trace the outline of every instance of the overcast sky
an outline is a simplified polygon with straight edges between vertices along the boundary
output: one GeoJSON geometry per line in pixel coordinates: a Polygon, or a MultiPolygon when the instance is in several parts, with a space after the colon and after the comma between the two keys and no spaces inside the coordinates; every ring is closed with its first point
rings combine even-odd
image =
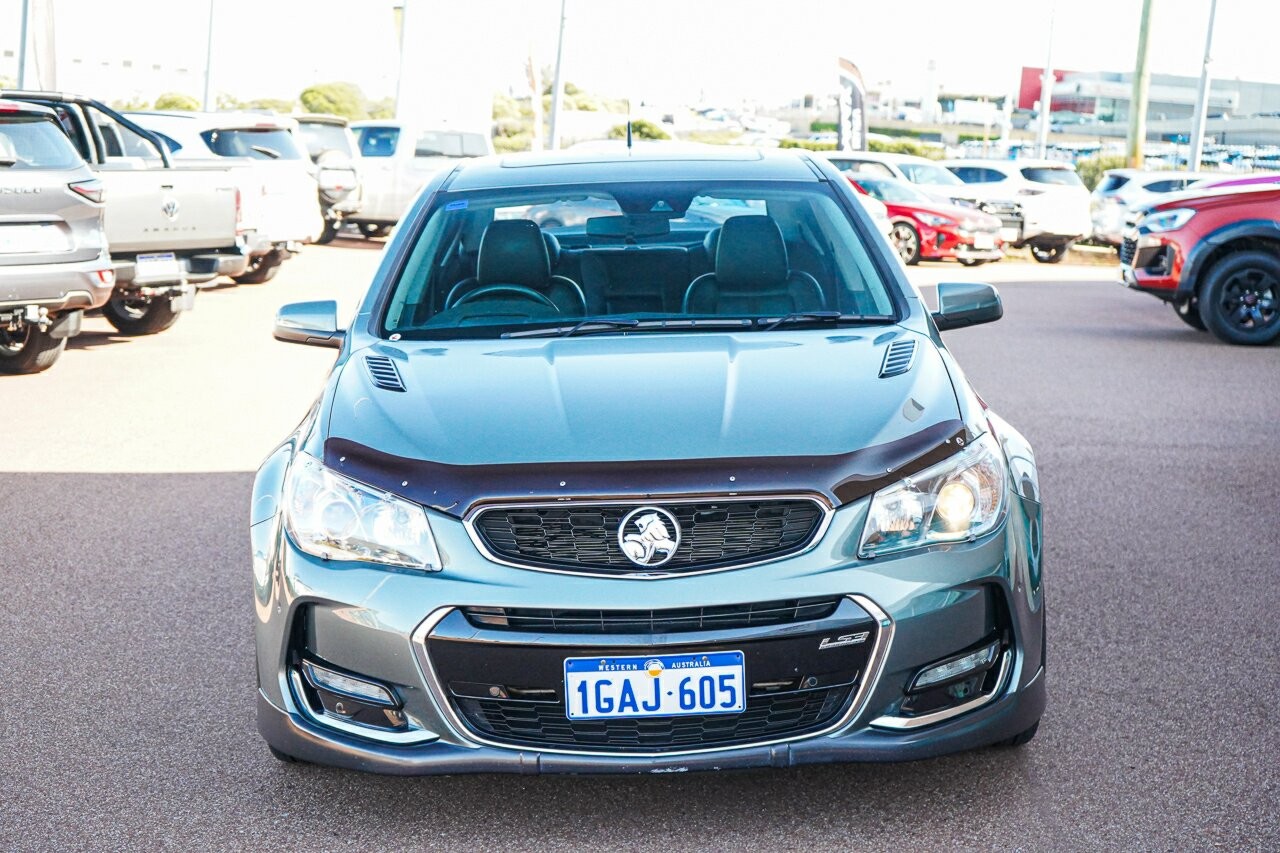
{"type": "MultiPolygon", "coordinates": [[[[836,56],[855,60],[870,85],[891,80],[900,91],[917,92],[925,85],[928,60],[937,62],[937,81],[947,89],[997,93],[1016,89],[1019,67],[1044,63],[1051,8],[1057,7],[1053,52],[1055,66],[1078,70],[1127,70],[1133,65],[1141,0],[999,0],[875,0],[568,0],[565,77],[602,94],[670,102],[755,100],[767,104],[833,88],[836,56]]],[[[339,79],[357,81],[371,96],[393,95],[398,66],[391,0],[215,0],[214,89],[244,97],[291,97],[311,82],[339,79]]],[[[521,85],[523,61],[531,46],[544,66],[553,63],[560,0],[408,0],[412,36],[406,49],[431,58],[409,85],[481,88],[521,85]]],[[[81,58],[80,73],[129,59],[134,68],[186,68],[191,94],[201,94],[209,0],[54,0],[59,67],[81,58]]],[[[1271,0],[1220,0],[1215,37],[1215,76],[1280,82],[1275,22],[1261,20],[1262,9],[1275,16],[1271,0]]],[[[1155,0],[1152,71],[1195,75],[1199,72],[1209,0],[1155,0]]],[[[16,50],[20,0],[0,0],[0,50],[16,50]]],[[[92,80],[123,87],[129,79],[104,72],[92,80]]],[[[92,92],[110,99],[128,92],[92,92]]]]}

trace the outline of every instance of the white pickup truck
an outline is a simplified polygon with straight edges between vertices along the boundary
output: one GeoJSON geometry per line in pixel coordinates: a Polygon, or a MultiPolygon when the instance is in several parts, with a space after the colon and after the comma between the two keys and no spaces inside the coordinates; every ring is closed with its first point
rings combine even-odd
{"type": "Polygon", "coordinates": [[[103,185],[106,235],[117,283],[110,299],[102,308],[104,315],[121,333],[135,335],[156,333],[174,324],[179,312],[193,307],[196,285],[222,275],[243,275],[249,263],[245,235],[238,232],[239,201],[236,187],[226,167],[175,165],[161,145],[147,132],[123,116],[95,100],[57,92],[5,90],[0,98],[39,104],[52,109],[60,126],[103,185]]]}
{"type": "Polygon", "coordinates": [[[250,266],[245,273],[234,278],[241,283],[263,283],[274,276],[280,264],[299,250],[302,244],[317,241],[325,228],[318,198],[318,185],[303,143],[297,136],[297,124],[292,118],[256,113],[130,112],[129,117],[161,139],[177,163],[215,163],[230,170],[242,193],[242,227],[255,235],[249,242],[250,266]]]}

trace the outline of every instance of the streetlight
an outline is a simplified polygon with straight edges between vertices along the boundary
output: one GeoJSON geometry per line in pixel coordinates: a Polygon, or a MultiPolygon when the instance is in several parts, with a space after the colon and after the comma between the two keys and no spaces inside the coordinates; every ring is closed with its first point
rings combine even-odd
{"type": "Polygon", "coordinates": [[[30,0],[22,0],[21,10],[20,41],[18,63],[18,73],[17,85],[18,89],[25,89],[26,58],[28,38],[28,26],[30,6],[30,0]]]}
{"type": "Polygon", "coordinates": [[[1210,65],[1212,60],[1211,55],[1217,0],[1211,0],[1202,70],[1199,86],[1196,111],[1193,123],[1188,169],[1195,172],[1200,168],[1203,151],[1203,142],[1211,84],[1211,76],[1210,65]]]}
{"type": "Polygon", "coordinates": [[[1037,135],[1037,157],[1042,159],[1047,156],[1047,144],[1051,115],[1051,103],[1053,86],[1055,81],[1052,64],[1053,33],[1056,11],[1056,2],[1051,6],[1048,33],[1048,48],[1045,67],[1041,78],[1040,119],[1037,135]]]}
{"type": "MultiPolygon", "coordinates": [[[[562,64],[566,10],[566,0],[561,0],[561,10],[558,42],[553,87],[550,124],[550,150],[558,150],[560,146],[561,131],[560,118],[560,113],[562,90],[562,64]]],[[[541,97],[539,92],[536,97],[541,97]]]]}

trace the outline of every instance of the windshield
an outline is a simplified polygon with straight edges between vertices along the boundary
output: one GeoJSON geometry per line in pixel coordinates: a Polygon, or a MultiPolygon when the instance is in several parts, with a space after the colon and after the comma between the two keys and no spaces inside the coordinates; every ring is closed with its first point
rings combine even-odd
{"type": "Polygon", "coordinates": [[[857,175],[856,180],[857,184],[873,197],[887,203],[921,204],[930,202],[929,197],[911,185],[898,180],[857,175]]]}
{"type": "Polygon", "coordinates": [[[303,156],[292,135],[288,130],[277,128],[255,129],[223,129],[204,131],[201,136],[216,155],[231,157],[246,157],[263,160],[301,160],[303,156]]]}
{"type": "Polygon", "coordinates": [[[52,120],[41,117],[30,117],[20,116],[7,118],[0,122],[0,169],[7,171],[46,169],[62,170],[76,168],[84,163],[68,139],[52,120]]]}
{"type": "Polygon", "coordinates": [[[343,126],[325,123],[300,121],[299,134],[310,158],[315,161],[324,152],[330,150],[337,151],[349,157],[353,155],[353,148],[348,130],[343,126]]]}
{"type": "Polygon", "coordinates": [[[1046,167],[1027,167],[1021,169],[1022,176],[1030,181],[1043,184],[1083,187],[1083,183],[1075,171],[1068,168],[1046,167]]]}
{"type": "Polygon", "coordinates": [[[931,163],[919,163],[903,162],[898,164],[904,175],[913,183],[921,184],[950,186],[964,184],[960,179],[944,167],[931,163]]]}
{"type": "Polygon", "coordinates": [[[895,314],[892,297],[848,215],[826,183],[759,182],[755,183],[650,182],[541,187],[438,194],[391,295],[383,323],[385,334],[417,339],[495,337],[549,328],[571,333],[771,327],[765,322],[801,312],[785,322],[826,323],[892,322],[895,314]]]}
{"type": "Polygon", "coordinates": [[[381,126],[366,126],[356,129],[361,156],[369,158],[386,157],[394,156],[400,132],[398,128],[381,126]]]}

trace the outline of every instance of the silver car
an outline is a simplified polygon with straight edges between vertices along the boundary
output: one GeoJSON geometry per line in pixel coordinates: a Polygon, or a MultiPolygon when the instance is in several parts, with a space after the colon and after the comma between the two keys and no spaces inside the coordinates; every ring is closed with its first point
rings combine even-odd
{"type": "Polygon", "coordinates": [[[114,286],[114,274],[104,234],[101,184],[61,130],[52,109],[30,104],[0,99],[0,341],[0,373],[23,374],[44,371],[56,361],[69,338],[79,332],[83,310],[100,306],[108,300],[114,286]]]}

